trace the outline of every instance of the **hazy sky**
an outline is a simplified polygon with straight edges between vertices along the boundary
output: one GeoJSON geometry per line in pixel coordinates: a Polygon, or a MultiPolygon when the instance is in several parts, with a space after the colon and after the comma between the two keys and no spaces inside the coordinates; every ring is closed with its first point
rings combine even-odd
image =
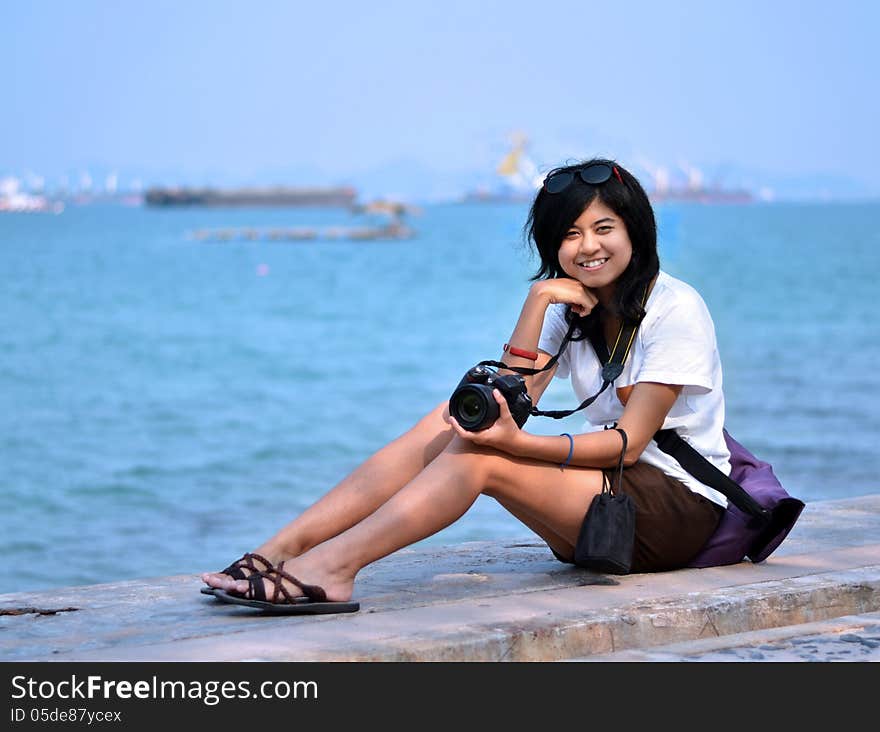
{"type": "Polygon", "coordinates": [[[810,178],[858,194],[880,194],[880,147],[877,143],[880,3],[800,0],[657,2],[356,2],[129,2],[0,0],[0,56],[4,70],[0,135],[0,176],[34,171],[48,178],[115,169],[151,182],[202,181],[356,182],[371,179],[424,191],[437,189],[418,181],[429,178],[457,182],[475,171],[491,174],[514,128],[528,133],[535,162],[545,166],[597,153],[614,155],[626,164],[694,164],[730,180],[789,182],[810,178]]]}

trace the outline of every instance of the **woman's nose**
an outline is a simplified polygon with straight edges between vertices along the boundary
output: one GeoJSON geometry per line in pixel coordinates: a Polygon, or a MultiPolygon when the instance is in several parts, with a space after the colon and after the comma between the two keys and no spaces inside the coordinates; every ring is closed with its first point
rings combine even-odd
{"type": "Polygon", "coordinates": [[[583,253],[587,254],[596,252],[600,249],[598,239],[588,232],[582,239],[580,248],[583,253]]]}

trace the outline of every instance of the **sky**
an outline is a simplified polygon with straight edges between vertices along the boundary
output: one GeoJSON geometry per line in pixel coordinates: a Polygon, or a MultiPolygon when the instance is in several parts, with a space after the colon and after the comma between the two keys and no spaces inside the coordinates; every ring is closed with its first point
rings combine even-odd
{"type": "Polygon", "coordinates": [[[495,169],[515,130],[527,134],[531,158],[542,171],[563,162],[602,153],[638,170],[699,168],[707,181],[772,189],[782,196],[880,197],[880,146],[876,142],[880,103],[876,30],[880,25],[880,2],[753,0],[632,1],[380,2],[149,2],[0,0],[0,61],[6,71],[0,98],[0,176],[43,177],[48,183],[118,173],[121,187],[135,178],[145,184],[352,184],[371,193],[431,199],[498,182],[495,169]]]}

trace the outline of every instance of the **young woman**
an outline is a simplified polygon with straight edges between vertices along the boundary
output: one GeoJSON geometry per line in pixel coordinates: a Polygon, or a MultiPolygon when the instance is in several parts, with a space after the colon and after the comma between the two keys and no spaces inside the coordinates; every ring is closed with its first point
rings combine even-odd
{"type": "Polygon", "coordinates": [[[545,541],[558,559],[571,563],[586,511],[620,457],[623,441],[614,424],[628,435],[621,490],[636,504],[636,530],[632,572],[662,571],[686,566],[713,533],[727,504],[725,496],[695,480],[651,441],[658,428],[672,428],[728,475],[729,455],[722,433],[724,418],[721,369],[712,320],[697,291],[659,270],[655,221],[650,202],[639,182],[615,161],[596,159],[551,171],[534,200],[526,227],[542,262],[501,360],[509,366],[541,368],[555,355],[573,317],[579,320],[576,335],[553,368],[524,380],[535,404],[553,376],[570,377],[577,404],[596,392],[602,383],[600,362],[585,335],[588,327],[598,326],[612,345],[623,323],[641,323],[621,376],[584,412],[587,420],[583,434],[541,437],[518,427],[501,392],[493,391],[501,415],[489,429],[467,432],[450,415],[445,401],[407,432],[379,451],[263,545],[220,572],[201,575],[217,597],[229,602],[267,601],[292,612],[343,612],[358,609],[351,600],[356,576],[363,567],[451,524],[465,513],[480,494],[491,496],[545,541]]]}

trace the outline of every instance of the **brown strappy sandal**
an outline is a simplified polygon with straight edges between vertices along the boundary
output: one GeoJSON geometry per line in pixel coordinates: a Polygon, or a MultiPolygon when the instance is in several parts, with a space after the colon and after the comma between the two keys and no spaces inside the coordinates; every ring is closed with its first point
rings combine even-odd
{"type": "Polygon", "coordinates": [[[319,586],[305,584],[282,569],[283,561],[280,565],[248,576],[249,589],[244,595],[218,590],[214,597],[224,602],[257,608],[271,614],[321,614],[358,612],[360,606],[358,602],[336,601],[328,601],[324,589],[319,586]],[[266,600],[264,578],[272,581],[273,587],[271,600],[266,600]],[[283,583],[284,579],[298,587],[304,596],[292,594],[283,583]]]}
{"type": "MultiPolygon", "coordinates": [[[[254,574],[272,569],[275,566],[270,561],[261,555],[256,553],[245,553],[243,556],[218,573],[221,574],[226,574],[237,580],[243,580],[254,574]],[[255,562],[259,562],[263,564],[266,569],[260,569],[255,562]],[[246,575],[242,570],[247,568],[251,572],[246,575]]],[[[200,593],[215,596],[219,588],[209,587],[202,587],[200,593]]]]}

